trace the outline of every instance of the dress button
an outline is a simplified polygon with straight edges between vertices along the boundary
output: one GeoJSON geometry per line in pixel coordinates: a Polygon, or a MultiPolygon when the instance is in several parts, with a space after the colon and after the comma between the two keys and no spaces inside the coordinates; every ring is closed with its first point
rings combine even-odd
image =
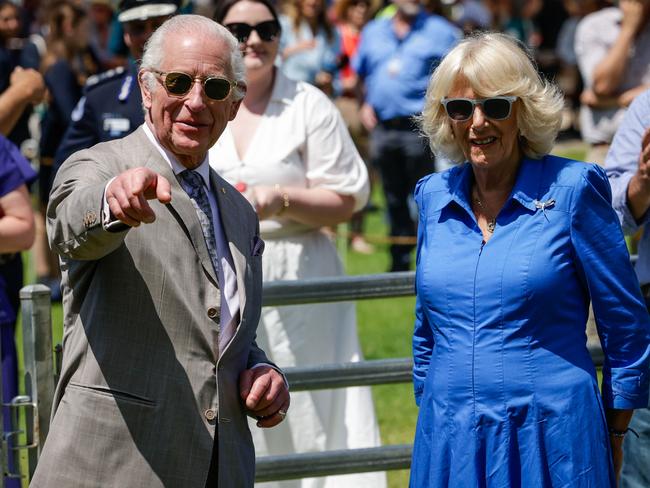
{"type": "Polygon", "coordinates": [[[208,317],[212,319],[218,318],[220,314],[218,309],[215,307],[210,307],[209,309],[208,307],[207,313],[208,317]]]}
{"type": "Polygon", "coordinates": [[[215,419],[216,418],[216,414],[214,410],[210,409],[207,409],[204,414],[206,419],[209,421],[211,421],[215,419]]]}

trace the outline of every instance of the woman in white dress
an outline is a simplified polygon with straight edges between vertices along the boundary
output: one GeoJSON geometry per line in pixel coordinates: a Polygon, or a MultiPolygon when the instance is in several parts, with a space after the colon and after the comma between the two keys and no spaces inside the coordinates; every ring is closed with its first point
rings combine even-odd
{"type": "MultiPolygon", "coordinates": [[[[276,12],[267,0],[224,0],[219,5],[214,19],[227,27],[242,43],[248,83],[246,95],[236,117],[228,126],[208,155],[212,167],[241,191],[256,209],[261,221],[261,232],[266,244],[263,261],[264,280],[271,281],[343,275],[343,268],[333,243],[321,229],[347,220],[367,202],[369,187],[367,171],[335,106],[322,92],[307,83],[291,81],[274,66],[279,44],[280,28],[276,12]]],[[[285,422],[272,430],[252,429],[258,456],[378,446],[380,441],[371,393],[368,386],[342,389],[292,393],[292,405],[285,422]]],[[[362,360],[356,325],[355,309],[353,302],[264,308],[256,340],[278,366],[302,366],[362,360]]],[[[260,486],[314,488],[381,488],[386,486],[385,473],[364,473],[264,484],[260,486]]]]}

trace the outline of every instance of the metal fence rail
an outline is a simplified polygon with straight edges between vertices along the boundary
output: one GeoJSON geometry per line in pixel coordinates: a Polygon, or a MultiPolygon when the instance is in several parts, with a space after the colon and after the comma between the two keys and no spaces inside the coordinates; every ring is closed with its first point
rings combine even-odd
{"type": "MultiPolygon", "coordinates": [[[[42,285],[32,285],[21,289],[24,345],[34,348],[25,352],[25,381],[27,396],[21,398],[22,403],[33,405],[33,424],[28,426],[28,445],[21,448],[29,448],[29,470],[31,475],[49,427],[49,419],[54,389],[54,378],[59,368],[53,370],[51,331],[51,316],[49,289],[42,285]]],[[[373,448],[261,457],[257,459],[256,481],[267,481],[395,469],[406,469],[410,468],[411,445],[387,445],[373,448]]],[[[414,295],[414,272],[380,274],[265,283],[263,304],[273,306],[408,296],[414,295]]],[[[395,383],[406,383],[411,381],[412,362],[411,358],[394,358],[353,363],[333,364],[310,367],[285,368],[285,373],[293,391],[299,391],[395,383]]],[[[599,347],[589,347],[595,365],[602,365],[603,355],[599,347]]]]}
{"type": "Polygon", "coordinates": [[[395,272],[370,275],[345,276],[330,278],[323,278],[294,281],[279,281],[265,283],[263,291],[263,305],[279,306],[300,304],[359,300],[359,299],[382,298],[414,295],[415,272],[395,272]]]}
{"type": "Polygon", "coordinates": [[[401,469],[406,469],[410,468],[412,445],[408,444],[384,446],[377,448],[339,450],[316,453],[296,454],[281,456],[269,456],[256,459],[256,481],[258,482],[344,474],[401,469]]]}
{"type": "Polygon", "coordinates": [[[283,370],[291,387],[291,391],[300,391],[347,387],[352,386],[364,386],[381,384],[404,383],[411,381],[412,367],[412,360],[408,358],[396,358],[379,360],[332,364],[310,367],[302,367],[284,368],[283,370]]]}
{"type": "MultiPolygon", "coordinates": [[[[406,383],[412,381],[412,368],[413,364],[411,358],[396,358],[388,359],[364,361],[353,363],[342,363],[308,367],[300,367],[284,368],[283,370],[291,387],[291,391],[299,391],[338,388],[352,386],[367,386],[383,384],[406,383]]],[[[596,367],[602,367],[604,358],[601,346],[589,345],[589,351],[593,362],[596,367]]]]}

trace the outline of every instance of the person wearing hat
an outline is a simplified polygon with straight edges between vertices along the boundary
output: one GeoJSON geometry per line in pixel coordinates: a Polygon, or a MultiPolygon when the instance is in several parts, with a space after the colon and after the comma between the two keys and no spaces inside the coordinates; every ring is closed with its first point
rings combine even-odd
{"type": "Polygon", "coordinates": [[[118,11],[118,21],[122,24],[124,31],[124,41],[129,49],[130,59],[127,68],[120,67],[88,78],[83,95],[72,114],[72,121],[66,132],[54,158],[55,171],[71,155],[79,150],[88,148],[98,143],[126,136],[133,131],[144,122],[140,92],[137,88],[137,77],[138,63],[142,56],[144,45],[156,28],[177,12],[179,5],[178,0],[121,0],[118,11]]]}

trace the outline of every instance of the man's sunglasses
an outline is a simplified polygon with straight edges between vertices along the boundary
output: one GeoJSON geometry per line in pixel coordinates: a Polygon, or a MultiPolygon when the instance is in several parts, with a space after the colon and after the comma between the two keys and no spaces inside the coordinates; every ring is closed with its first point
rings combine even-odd
{"type": "Polygon", "coordinates": [[[494,120],[502,120],[506,119],[510,116],[512,109],[512,104],[518,98],[515,96],[497,96],[483,99],[455,98],[443,98],[441,102],[450,118],[455,121],[468,121],[473,115],[475,106],[480,105],[485,116],[494,120]]]}
{"type": "Polygon", "coordinates": [[[267,42],[273,41],[279,36],[281,29],[279,22],[275,20],[269,20],[253,25],[241,22],[225,24],[225,26],[237,39],[241,43],[245,43],[254,29],[262,41],[267,42]]]}
{"type": "Polygon", "coordinates": [[[186,73],[174,71],[170,72],[163,72],[155,70],[150,70],[162,77],[163,86],[170,95],[180,97],[186,95],[191,89],[195,81],[202,83],[205,93],[210,100],[221,101],[226,99],[237,84],[225,78],[216,76],[204,77],[193,77],[186,73]]]}

